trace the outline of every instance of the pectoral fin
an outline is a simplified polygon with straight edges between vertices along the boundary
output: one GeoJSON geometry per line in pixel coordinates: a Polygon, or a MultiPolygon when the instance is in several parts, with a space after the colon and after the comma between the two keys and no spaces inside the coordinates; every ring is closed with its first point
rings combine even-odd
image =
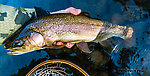
{"type": "Polygon", "coordinates": [[[82,51],[86,53],[91,53],[93,51],[90,51],[90,50],[87,43],[85,42],[79,42],[81,43],[77,43],[76,46],[82,51]]]}

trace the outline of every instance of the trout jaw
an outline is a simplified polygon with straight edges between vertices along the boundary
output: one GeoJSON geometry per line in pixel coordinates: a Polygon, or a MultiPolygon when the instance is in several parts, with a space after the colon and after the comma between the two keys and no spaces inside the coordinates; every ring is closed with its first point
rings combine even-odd
{"type": "Polygon", "coordinates": [[[9,48],[5,50],[9,50],[11,51],[7,52],[7,54],[12,55],[20,55],[31,52],[36,50],[43,49],[39,46],[36,47],[31,45],[26,46],[26,45],[21,47],[9,48]]]}
{"type": "Polygon", "coordinates": [[[39,47],[34,47],[36,48],[28,49],[24,49],[18,48],[20,49],[16,48],[17,49],[14,48],[10,49],[6,49],[9,50],[11,51],[7,52],[7,54],[12,55],[20,55],[31,52],[36,50],[43,49],[39,47]]]}
{"type": "Polygon", "coordinates": [[[10,51],[6,53],[9,55],[21,55],[27,53],[27,52],[15,51],[10,51]]]}
{"type": "Polygon", "coordinates": [[[7,52],[8,55],[19,55],[27,53],[29,51],[23,51],[23,49],[6,49],[11,51],[7,52]]]}

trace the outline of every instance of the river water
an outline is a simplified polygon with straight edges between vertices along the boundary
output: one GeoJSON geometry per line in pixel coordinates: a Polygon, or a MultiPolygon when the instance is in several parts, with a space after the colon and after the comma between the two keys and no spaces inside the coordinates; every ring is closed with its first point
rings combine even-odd
{"type": "Polygon", "coordinates": [[[127,26],[131,26],[134,30],[133,36],[132,40],[128,41],[125,41],[119,38],[117,38],[113,37],[106,41],[109,45],[108,47],[104,47],[97,43],[88,43],[90,47],[90,49],[94,51],[90,54],[86,54],[82,52],[75,46],[74,47],[70,49],[66,48],[56,49],[46,49],[25,54],[17,56],[7,55],[7,51],[2,47],[5,45],[0,45],[0,75],[3,76],[11,76],[9,75],[18,76],[23,76],[28,73],[31,69],[32,68],[41,62],[46,61],[44,60],[58,59],[62,59],[70,61],[76,64],[86,71],[89,75],[94,76],[110,76],[114,75],[118,76],[149,76],[150,74],[150,65],[149,67],[150,61],[150,52],[149,54],[150,48],[150,13],[149,15],[150,9],[150,1],[146,0],[91,0],[38,0],[6,0],[0,0],[0,4],[2,4],[12,6],[17,8],[21,6],[21,7],[26,8],[32,8],[35,6],[41,7],[42,9],[50,11],[55,11],[65,9],[72,6],[76,8],[80,8],[83,12],[89,12],[91,17],[101,19],[102,21],[106,21],[111,23],[118,24],[124,26],[129,25],[127,26]]]}

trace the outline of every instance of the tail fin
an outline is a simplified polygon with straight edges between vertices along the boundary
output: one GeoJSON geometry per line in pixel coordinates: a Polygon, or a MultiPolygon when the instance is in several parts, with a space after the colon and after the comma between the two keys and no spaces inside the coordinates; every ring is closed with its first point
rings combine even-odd
{"type": "Polygon", "coordinates": [[[115,37],[119,37],[123,39],[128,42],[131,41],[132,41],[133,28],[131,27],[126,28],[126,25],[125,27],[119,26],[109,29],[105,29],[107,30],[103,33],[100,32],[99,35],[98,35],[96,40],[100,42],[100,44],[105,46],[107,44],[104,44],[104,40],[105,41],[110,38],[115,37]]]}
{"type": "Polygon", "coordinates": [[[124,42],[123,42],[126,48],[127,47],[132,47],[135,43],[135,38],[133,36],[133,28],[132,27],[128,27],[124,40],[124,42]]]}
{"type": "Polygon", "coordinates": [[[115,27],[111,29],[107,32],[100,36],[99,35],[99,39],[102,41],[99,41],[100,44],[108,49],[109,48],[110,48],[108,52],[110,53],[113,48],[115,48],[115,47],[117,44],[119,48],[120,47],[121,49],[121,47],[125,48],[132,47],[134,45],[135,41],[134,37],[133,36],[133,28],[132,27],[128,27],[128,28],[125,26],[126,27],[118,26],[116,27],[115,27]],[[121,39],[118,39],[113,37],[116,37],[123,38],[121,39]],[[121,40],[123,39],[124,39],[125,40],[121,40]],[[119,31],[116,31],[117,30],[119,31]]]}
{"type": "Polygon", "coordinates": [[[133,32],[133,28],[132,27],[128,27],[126,34],[125,39],[128,39],[132,37],[133,32]]]}

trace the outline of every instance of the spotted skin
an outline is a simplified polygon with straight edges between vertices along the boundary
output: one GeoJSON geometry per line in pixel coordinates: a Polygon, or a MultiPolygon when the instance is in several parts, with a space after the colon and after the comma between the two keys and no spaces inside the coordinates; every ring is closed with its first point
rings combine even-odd
{"type": "MultiPolygon", "coordinates": [[[[91,18],[84,15],[83,14],[79,15],[75,15],[68,13],[63,13],[59,14],[55,14],[38,18],[33,21],[30,22],[21,32],[16,39],[12,42],[8,43],[5,45],[6,49],[13,50],[9,52],[9,54],[14,55],[18,55],[22,54],[36,50],[52,47],[53,48],[60,48],[66,46],[67,43],[68,42],[72,43],[89,42],[93,41],[94,43],[95,41],[99,42],[103,41],[113,36],[120,37],[124,39],[131,37],[131,36],[128,35],[132,35],[132,31],[133,29],[131,27],[121,26],[115,24],[115,25],[96,19],[91,18]],[[28,42],[28,46],[26,42],[20,46],[15,46],[14,43],[16,41],[23,41],[28,42]],[[61,42],[66,43],[66,44],[62,44],[59,46],[54,44],[57,42],[61,42]],[[32,44],[36,44],[39,45],[38,41],[42,41],[40,43],[41,46],[36,46],[32,44]],[[33,39],[33,37],[38,37],[37,39],[33,39]],[[130,31],[129,30],[130,27],[130,31]],[[30,40],[32,41],[29,41],[30,40]]],[[[73,46],[72,44],[71,47],[73,46]]],[[[83,47],[78,47],[81,48],[83,47]]],[[[84,49],[83,51],[85,51],[84,49]]]]}

